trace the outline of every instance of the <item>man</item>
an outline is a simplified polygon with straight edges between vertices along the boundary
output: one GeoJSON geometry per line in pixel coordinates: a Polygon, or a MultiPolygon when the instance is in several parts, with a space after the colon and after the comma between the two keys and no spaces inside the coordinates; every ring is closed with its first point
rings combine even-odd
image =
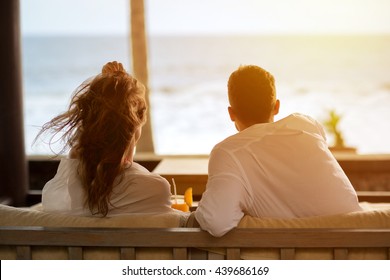
{"type": "Polygon", "coordinates": [[[250,65],[241,67],[231,74],[228,83],[229,105],[228,110],[230,117],[239,132],[216,145],[211,152],[209,162],[209,179],[204,193],[197,209],[195,216],[201,227],[215,236],[221,236],[236,226],[244,215],[250,215],[256,217],[289,218],[328,215],[357,211],[361,210],[354,188],[328,148],[324,131],[321,125],[310,117],[295,113],[274,123],[274,116],[279,112],[280,102],[276,97],[276,93],[273,76],[260,67],[250,65]]]}

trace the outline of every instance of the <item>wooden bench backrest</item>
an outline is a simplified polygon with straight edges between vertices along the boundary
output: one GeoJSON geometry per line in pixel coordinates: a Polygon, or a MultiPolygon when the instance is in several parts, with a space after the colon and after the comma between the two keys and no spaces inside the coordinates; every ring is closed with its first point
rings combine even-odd
{"type": "Polygon", "coordinates": [[[83,247],[115,247],[120,249],[120,259],[135,259],[137,248],[172,248],[173,259],[188,259],[192,249],[202,258],[208,259],[219,258],[214,254],[205,250],[197,250],[201,248],[226,248],[226,259],[239,259],[243,248],[276,248],[280,250],[280,259],[295,259],[295,250],[301,248],[333,248],[333,259],[348,259],[348,248],[387,248],[387,258],[390,259],[390,229],[366,229],[362,230],[352,229],[236,229],[219,238],[214,237],[198,228],[170,228],[166,229],[156,228],[141,229],[105,228],[54,228],[32,227],[0,227],[0,245],[9,245],[16,246],[18,259],[32,259],[32,246],[64,246],[68,248],[68,259],[83,259],[83,247]]]}

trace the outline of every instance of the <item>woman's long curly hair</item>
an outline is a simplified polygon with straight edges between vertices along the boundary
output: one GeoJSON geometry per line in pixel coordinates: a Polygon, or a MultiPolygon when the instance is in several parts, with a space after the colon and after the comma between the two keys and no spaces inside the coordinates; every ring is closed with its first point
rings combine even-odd
{"type": "Polygon", "coordinates": [[[122,64],[114,61],[104,65],[101,73],[88,82],[88,80],[78,87],[72,97],[68,110],[54,118],[43,126],[37,137],[47,130],[53,133],[49,143],[53,142],[55,135],[61,132],[63,133],[60,139],[64,141],[63,153],[68,147],[80,162],[78,170],[86,195],[85,206],[89,208],[92,214],[106,216],[109,210],[110,198],[116,178],[124,171],[126,156],[133,152],[134,144],[134,136],[136,132],[146,121],[145,87],[125,71],[122,64]]]}

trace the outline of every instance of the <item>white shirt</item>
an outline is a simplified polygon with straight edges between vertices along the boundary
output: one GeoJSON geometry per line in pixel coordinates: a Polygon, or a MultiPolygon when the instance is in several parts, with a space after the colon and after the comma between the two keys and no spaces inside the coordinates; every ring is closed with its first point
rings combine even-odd
{"type": "Polygon", "coordinates": [[[327,215],[357,211],[361,210],[354,188],[338,163],[328,148],[324,131],[321,125],[309,117],[298,114],[293,114],[277,122],[254,125],[226,139],[215,146],[210,155],[209,164],[209,179],[204,193],[197,209],[195,216],[202,228],[208,231],[215,236],[220,236],[238,225],[241,218],[246,214],[256,217],[287,218],[327,215]]]}
{"type": "MultiPolygon", "coordinates": [[[[156,174],[150,172],[139,164],[133,162],[131,166],[125,170],[124,174],[119,183],[114,186],[110,199],[109,211],[107,216],[112,216],[133,213],[160,213],[172,211],[171,206],[171,197],[170,186],[167,180],[156,174]]],[[[84,203],[86,198],[80,178],[77,172],[79,161],[76,159],[70,159],[66,158],[61,160],[57,172],[54,178],[47,182],[43,189],[42,198],[43,211],[82,216],[93,216],[88,208],[86,208],[84,203]]]]}

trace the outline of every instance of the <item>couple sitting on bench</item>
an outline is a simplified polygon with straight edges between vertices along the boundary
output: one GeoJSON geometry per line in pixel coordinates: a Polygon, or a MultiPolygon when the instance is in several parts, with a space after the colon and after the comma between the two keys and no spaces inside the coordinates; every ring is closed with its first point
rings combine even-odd
{"type": "MultiPolygon", "coordinates": [[[[237,226],[244,215],[269,218],[289,218],[323,216],[361,211],[355,190],[327,146],[325,133],[321,125],[310,117],[295,113],[275,122],[273,117],[279,112],[280,102],[276,97],[275,81],[271,74],[260,67],[250,65],[240,67],[231,74],[228,82],[229,114],[238,131],[215,146],[210,155],[208,180],[205,192],[194,215],[202,228],[215,236],[221,236],[237,226]]],[[[172,212],[170,185],[164,178],[152,173],[133,161],[134,151],[146,119],[145,87],[125,71],[122,64],[114,61],[103,66],[102,72],[92,79],[85,82],[75,91],[68,110],[44,125],[38,137],[47,132],[54,132],[53,141],[59,132],[65,144],[63,151],[70,149],[68,157],[61,160],[57,173],[44,187],[42,195],[43,211],[78,216],[115,216],[133,213],[165,213],[172,212]]]]}

